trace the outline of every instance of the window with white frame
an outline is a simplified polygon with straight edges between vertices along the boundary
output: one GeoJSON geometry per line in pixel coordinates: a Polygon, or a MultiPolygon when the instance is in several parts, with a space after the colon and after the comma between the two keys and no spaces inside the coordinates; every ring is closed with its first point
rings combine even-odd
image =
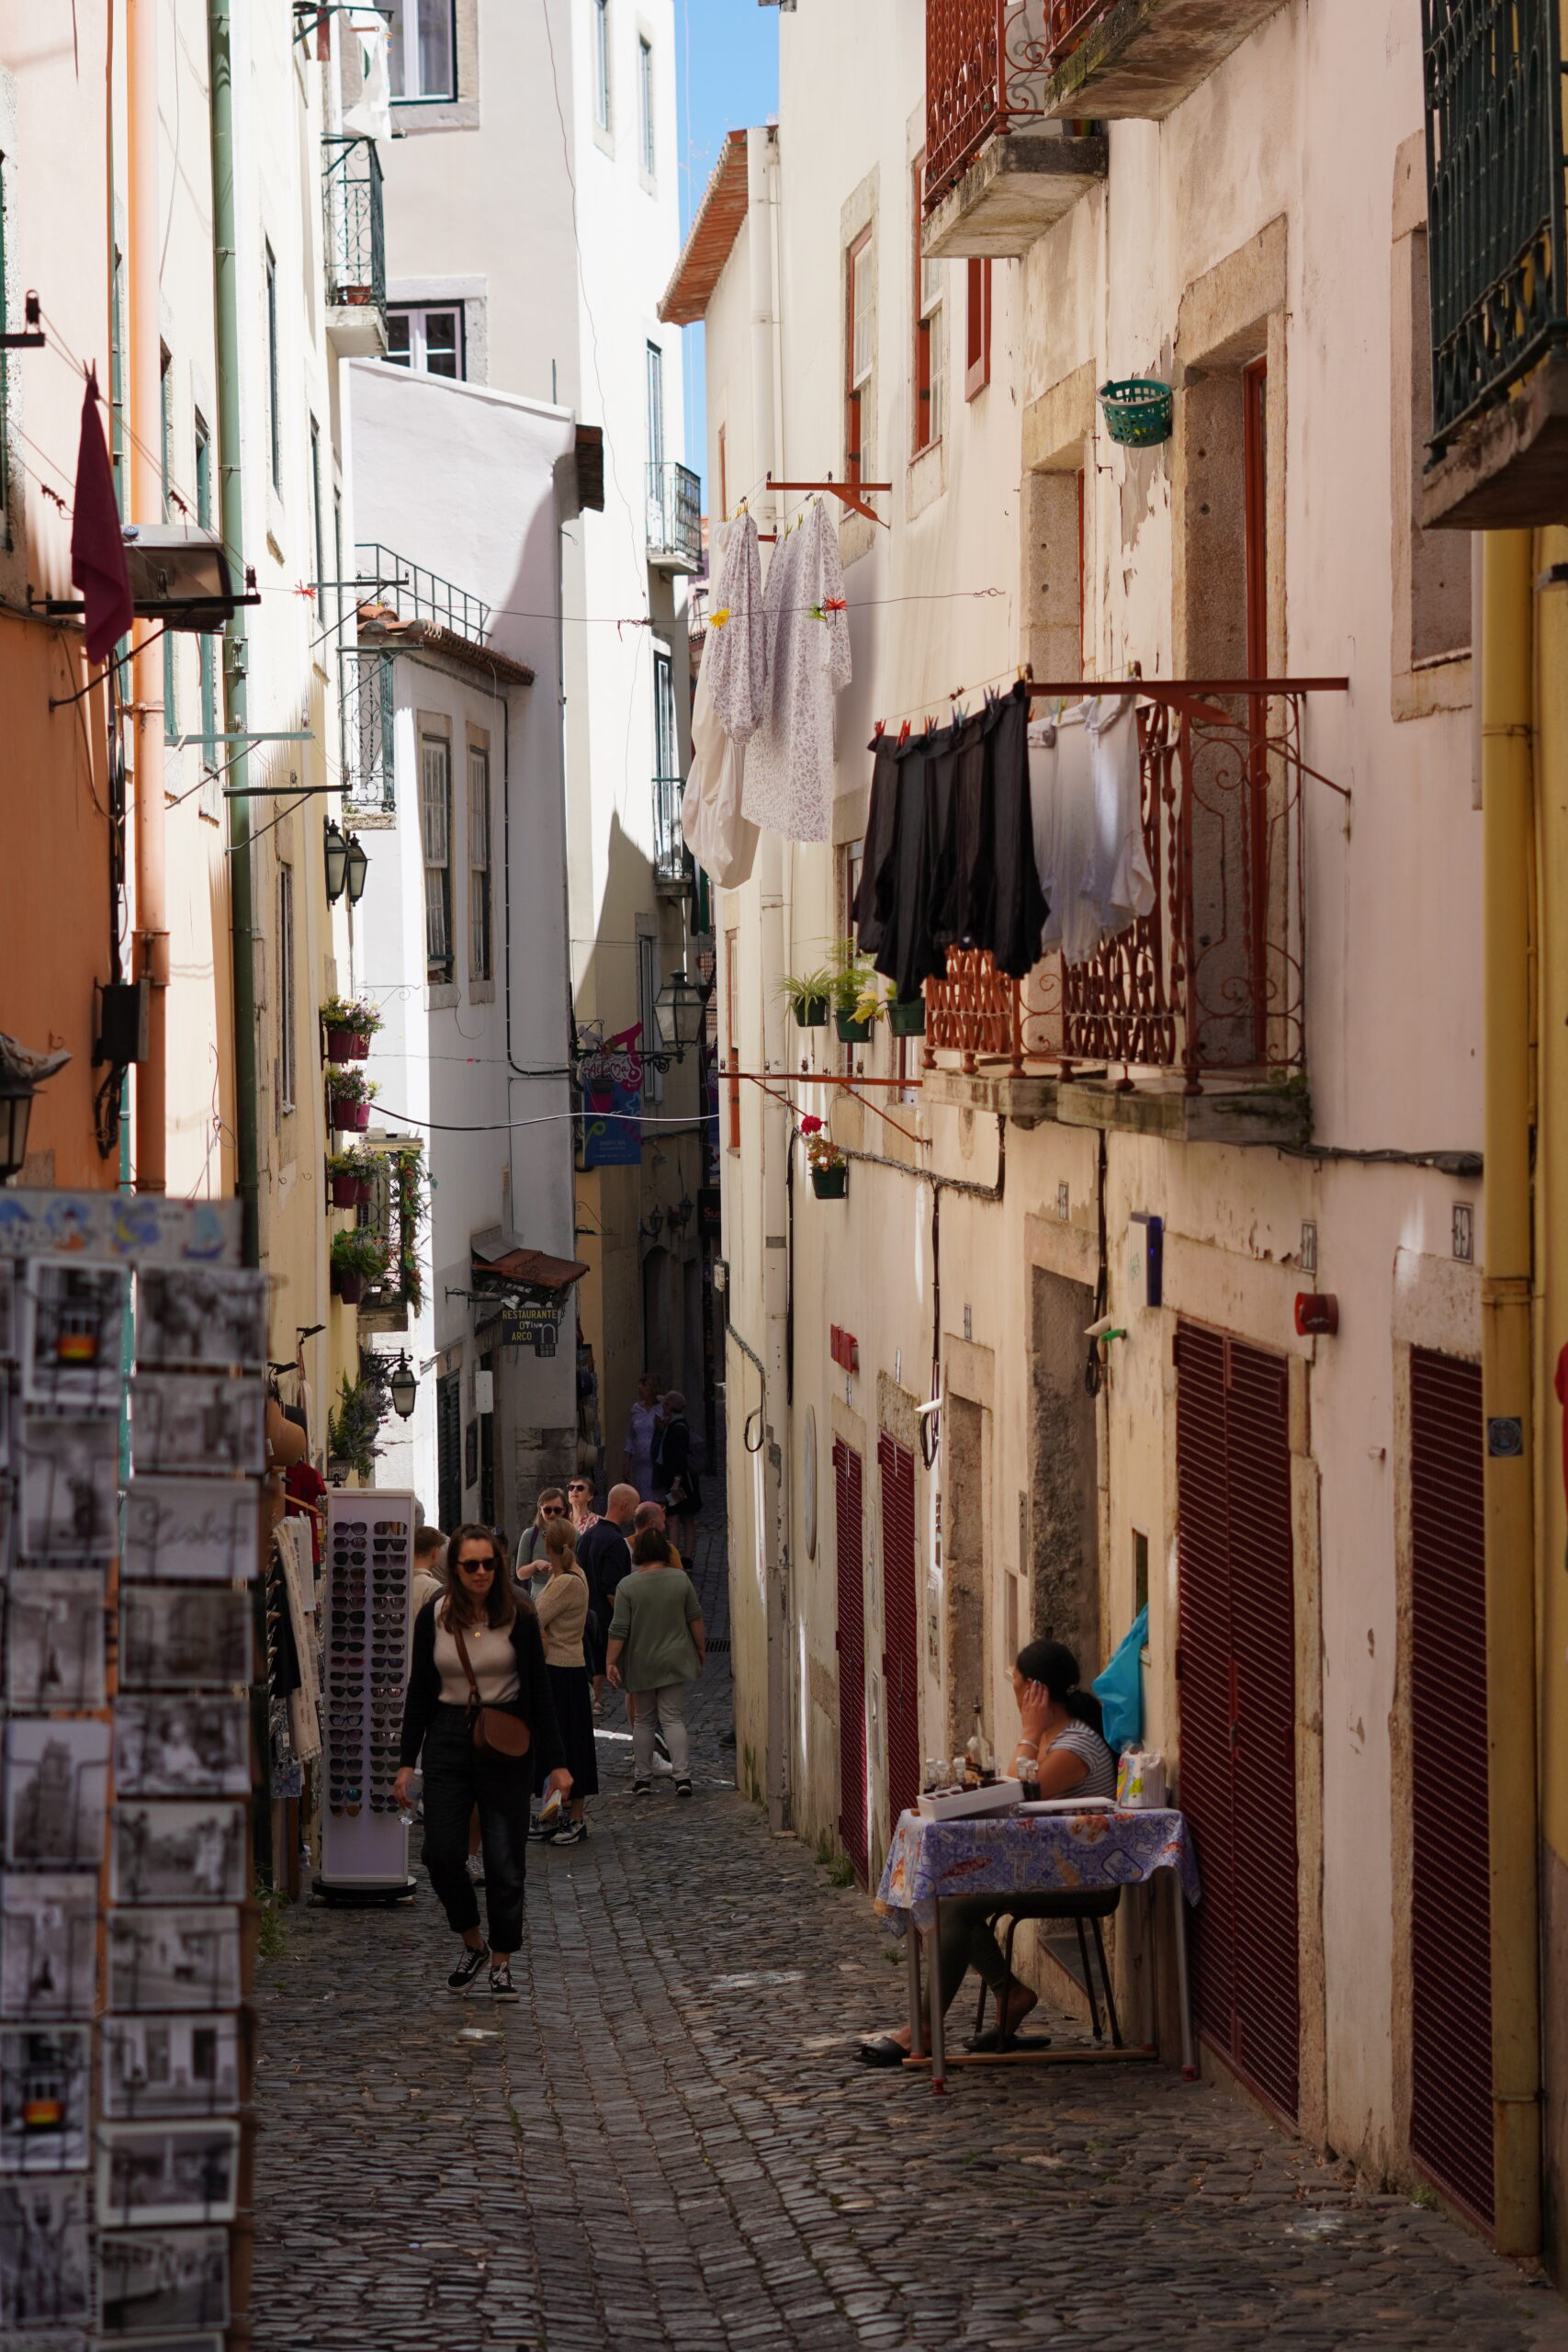
{"type": "Polygon", "coordinates": [[[662,467],[665,456],[665,433],[662,350],[658,344],[649,343],[646,353],[648,430],[648,457],[650,467],[662,467]]]}
{"type": "Polygon", "coordinates": [[[931,444],[941,440],[944,432],[947,373],[944,300],[947,263],[922,258],[920,264],[919,288],[920,323],[926,345],[929,429],[927,438],[931,444]]]}
{"type": "Polygon", "coordinates": [[[432,305],[400,305],[388,308],[388,361],[411,369],[460,381],[466,377],[465,321],[461,303],[432,305]]]}
{"type": "Polygon", "coordinates": [[[610,0],[592,0],[592,69],[595,119],[600,130],[608,132],[611,127],[610,0]]]}
{"type": "Polygon", "coordinates": [[[868,227],[857,237],[846,254],[846,478],[851,481],[865,480],[873,471],[874,345],[873,295],[874,251],[872,228],[868,227]]]}
{"type": "Polygon", "coordinates": [[[638,36],[638,59],[639,155],[642,172],[650,178],[654,175],[656,156],[654,116],[654,82],[652,44],[646,36],[638,36]]]}
{"type": "Polygon", "coordinates": [[[490,759],[488,744],[470,740],[468,750],[468,849],[470,981],[485,982],[492,979],[490,759]]]}
{"type": "Polygon", "coordinates": [[[290,865],[279,865],[277,882],[276,959],[277,970],[276,998],[278,1030],[277,1066],[277,1093],[280,1111],[293,1111],[297,1080],[294,967],[295,927],[293,875],[290,865]]]}
{"type": "Polygon", "coordinates": [[[456,0],[378,0],[389,21],[389,71],[391,98],[402,103],[456,98],[457,95],[456,0]]]}
{"type": "Polygon", "coordinates": [[[421,729],[420,808],[425,887],[427,979],[432,986],[448,982],[453,975],[451,865],[451,746],[448,737],[421,729]]]}

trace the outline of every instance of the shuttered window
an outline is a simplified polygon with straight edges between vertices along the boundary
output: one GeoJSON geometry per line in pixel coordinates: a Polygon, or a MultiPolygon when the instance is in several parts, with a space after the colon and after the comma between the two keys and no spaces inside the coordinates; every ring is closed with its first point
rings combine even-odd
{"type": "Polygon", "coordinates": [[[886,1710],[889,1833],[902,1812],[915,1805],[919,1792],[920,1758],[915,1519],[915,1473],[913,1454],[884,1431],[878,1444],[882,1520],[883,1610],[886,1645],[882,1661],[886,1710]]]}
{"type": "Polygon", "coordinates": [[[1411,1588],[1409,1666],[1412,1763],[1412,2154],[1434,2182],[1490,2230],[1494,2218],[1494,2149],[1482,1375],[1478,1365],[1433,1352],[1411,1351],[1411,1588]]]}
{"type": "Polygon", "coordinates": [[[861,1454],[836,1440],[833,1447],[837,1577],[837,1634],[840,1780],[840,1836],[863,1884],[868,1874],[863,1504],[863,1472],[861,1454]]]}
{"type": "Polygon", "coordinates": [[[1185,1322],[1179,1329],[1178,1448],[1179,1591],[1180,1802],[1193,1830],[1204,1887],[1196,1918],[1195,2007],[1200,2029],[1235,2069],[1283,2114],[1293,2118],[1298,2101],[1300,2023],[1294,1727],[1296,1709],[1287,1366],[1284,1359],[1185,1322]]]}
{"type": "Polygon", "coordinates": [[[453,970],[451,874],[450,867],[451,803],[451,747],[446,738],[425,734],[421,738],[421,819],[425,882],[427,977],[432,984],[450,980],[453,970]]]}
{"type": "Polygon", "coordinates": [[[469,979],[485,982],[492,978],[491,921],[491,876],[489,754],[487,747],[471,741],[468,747],[468,848],[469,880],[469,979]]]}

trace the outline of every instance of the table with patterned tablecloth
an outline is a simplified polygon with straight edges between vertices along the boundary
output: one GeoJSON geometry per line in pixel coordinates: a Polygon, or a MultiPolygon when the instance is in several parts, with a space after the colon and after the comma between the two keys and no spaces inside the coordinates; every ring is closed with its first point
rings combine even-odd
{"type": "MultiPolygon", "coordinates": [[[[1118,1809],[1041,1815],[1018,1813],[933,1821],[906,1810],[899,1819],[875,1899],[875,1907],[896,1934],[906,1935],[910,1920],[923,1932],[933,1930],[942,1899],[995,1894],[1001,1909],[1010,1894],[1098,1892],[1147,1883],[1159,1870],[1173,1870],[1188,1903],[1200,1899],[1198,1873],[1184,1817],[1179,1811],[1118,1809]]],[[[1177,1956],[1180,1980],[1184,2071],[1192,2071],[1187,1984],[1184,1905],[1177,1905],[1177,1956]]],[[[945,2069],[939,2001],[932,2023],[932,2087],[942,2088],[945,2069]]],[[[910,1939],[911,2027],[919,2036],[918,1938],[910,1939]]]]}

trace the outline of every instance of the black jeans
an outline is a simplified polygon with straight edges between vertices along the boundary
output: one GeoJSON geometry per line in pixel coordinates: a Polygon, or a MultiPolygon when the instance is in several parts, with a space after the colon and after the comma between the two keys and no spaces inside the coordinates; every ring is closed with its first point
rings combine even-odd
{"type": "Polygon", "coordinates": [[[502,1762],[482,1757],[474,1749],[469,1714],[466,1707],[438,1705],[423,1747],[424,1832],[423,1860],[453,1932],[461,1935],[479,1925],[477,1893],[467,1869],[468,1829],[473,1807],[479,1809],[485,1872],[489,1948],[507,1956],[520,1950],[533,1771],[529,1758],[502,1762]]]}

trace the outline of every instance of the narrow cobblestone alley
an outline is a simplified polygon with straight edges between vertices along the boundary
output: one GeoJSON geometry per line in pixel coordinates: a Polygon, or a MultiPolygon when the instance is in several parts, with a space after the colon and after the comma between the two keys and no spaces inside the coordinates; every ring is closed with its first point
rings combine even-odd
{"type": "MultiPolygon", "coordinates": [[[[601,1740],[609,1781],[585,1849],[532,1851],[524,2000],[509,2011],[444,1991],[449,1941],[423,1880],[417,1902],[391,1914],[303,1908],[287,1916],[286,1949],[262,1971],[256,2345],[265,2352],[427,2347],[427,2352],[926,2352],[1057,2342],[1112,2352],[1171,2338],[1201,2346],[1495,2352],[1568,2346],[1564,2305],[1432,2210],[1358,2190],[1221,2094],[1159,2069],[968,2074],[940,2101],[919,2080],[864,2071],[852,2058],[855,2030],[896,2019],[904,1983],[888,1941],[859,1890],[836,1888],[800,1842],[776,1838],[731,1782],[728,1657],[719,1653],[694,1698],[697,1799],[678,1808],[667,1781],[634,1810],[626,1740],[601,1740]]],[[[725,1634],[723,1552],[717,1535],[703,1539],[698,1569],[712,1632],[725,1634]]]]}

